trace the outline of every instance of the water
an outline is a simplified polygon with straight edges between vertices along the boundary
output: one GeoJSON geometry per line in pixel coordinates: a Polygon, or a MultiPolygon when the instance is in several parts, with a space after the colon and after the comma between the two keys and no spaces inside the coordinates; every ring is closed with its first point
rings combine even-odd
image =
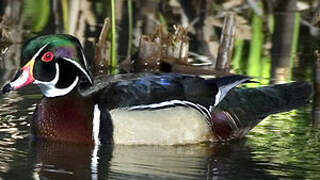
{"type": "MultiPolygon", "coordinates": [[[[92,179],[213,179],[320,179],[320,130],[312,123],[318,119],[313,113],[315,109],[311,103],[296,110],[271,116],[263,121],[241,140],[225,143],[207,143],[193,145],[167,146],[130,146],[120,145],[96,147],[31,139],[29,132],[29,123],[36,105],[41,97],[38,88],[30,86],[6,95],[0,95],[0,180],[17,179],[92,179]]],[[[103,18],[107,13],[105,2],[96,1],[88,3],[82,11],[92,13],[88,19],[78,18],[82,25],[76,30],[73,21],[65,22],[59,10],[47,8],[49,1],[41,1],[25,0],[23,6],[20,0],[11,0],[11,4],[22,12],[21,18],[15,10],[11,17],[14,25],[11,30],[15,43],[8,49],[5,57],[0,59],[0,87],[12,77],[13,73],[20,65],[19,56],[22,40],[35,34],[42,34],[63,32],[63,28],[73,29],[82,37],[81,42],[92,36],[96,37],[103,18]],[[54,17],[61,21],[51,21],[54,17]],[[60,13],[52,14],[52,10],[60,13]],[[40,22],[38,16],[43,17],[40,22]]],[[[271,67],[270,50],[267,44],[271,42],[268,33],[264,34],[266,41],[261,57],[248,59],[250,46],[258,46],[245,40],[243,47],[237,46],[243,53],[241,60],[234,58],[233,62],[234,70],[242,74],[248,74],[257,78],[265,83],[269,83],[270,79],[276,82],[280,81],[303,80],[311,82],[314,65],[314,51],[318,46],[318,39],[308,34],[308,30],[305,25],[300,31],[298,51],[296,59],[280,57],[283,59],[290,59],[292,66],[284,68],[290,71],[290,77],[270,74],[271,70],[280,67],[271,67]],[[264,67],[256,73],[250,74],[260,67],[264,67]]],[[[151,10],[137,10],[143,6],[136,2],[135,7],[141,19],[135,20],[140,22],[147,13],[151,13],[159,6],[158,2],[146,1],[143,7],[151,7],[151,10]]],[[[120,19],[118,29],[120,30],[119,41],[122,47],[126,47],[127,40],[125,23],[120,19]]],[[[156,22],[150,17],[151,22],[140,29],[135,28],[134,32],[150,33],[148,26],[156,22]]],[[[0,13],[10,14],[10,8],[5,10],[8,6],[0,6],[0,13]]],[[[173,16],[170,11],[164,13],[162,8],[162,15],[166,18],[173,16]]],[[[122,57],[126,55],[126,48],[119,48],[119,52],[122,57]]],[[[200,54],[205,53],[199,48],[194,50],[200,54]]],[[[191,48],[197,45],[192,38],[191,48]]],[[[169,25],[173,22],[167,19],[169,25]]],[[[181,6],[188,6],[187,2],[181,6]]],[[[123,17],[127,17],[124,10],[123,17]]],[[[70,11],[75,9],[69,6],[70,11]]],[[[1,1],[2,5],[7,3],[1,1]]],[[[286,45],[291,47],[290,43],[286,45]]],[[[60,1],[52,1],[56,3],[60,1]]]]}
{"type": "Polygon", "coordinates": [[[5,179],[121,179],[319,179],[320,159],[320,130],[312,127],[311,110],[310,104],[297,110],[268,117],[244,138],[238,141],[221,144],[203,144],[179,146],[134,146],[118,145],[102,147],[97,151],[97,157],[95,157],[94,147],[54,142],[50,142],[43,140],[32,141],[29,134],[29,123],[36,104],[41,97],[38,90],[31,87],[0,97],[1,106],[0,141],[0,178],[5,179]]]}

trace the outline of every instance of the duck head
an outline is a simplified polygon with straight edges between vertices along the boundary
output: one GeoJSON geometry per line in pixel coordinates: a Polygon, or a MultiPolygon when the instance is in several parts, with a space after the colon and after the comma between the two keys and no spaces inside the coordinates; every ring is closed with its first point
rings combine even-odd
{"type": "Polygon", "coordinates": [[[87,64],[80,42],[74,37],[70,35],[47,35],[33,38],[25,43],[22,49],[21,60],[25,65],[16,73],[16,75],[12,81],[3,87],[3,93],[5,93],[18,89],[31,83],[37,84],[40,88],[43,95],[47,97],[52,97],[63,96],[69,93],[79,84],[80,80],[84,80],[92,84],[93,82],[91,77],[87,69],[87,64]]]}

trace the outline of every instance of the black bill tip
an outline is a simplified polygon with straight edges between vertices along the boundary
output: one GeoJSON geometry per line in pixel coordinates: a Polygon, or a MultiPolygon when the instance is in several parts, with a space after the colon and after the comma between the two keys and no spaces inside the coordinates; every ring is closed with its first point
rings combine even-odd
{"type": "Polygon", "coordinates": [[[5,85],[2,90],[3,94],[5,94],[11,91],[12,89],[13,91],[13,87],[9,84],[11,83],[9,83],[5,85]]]}

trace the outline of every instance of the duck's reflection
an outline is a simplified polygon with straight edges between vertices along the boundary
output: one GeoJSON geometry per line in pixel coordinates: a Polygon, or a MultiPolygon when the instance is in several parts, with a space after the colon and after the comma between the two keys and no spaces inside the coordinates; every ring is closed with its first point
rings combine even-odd
{"type": "Polygon", "coordinates": [[[246,144],[244,140],[227,144],[208,144],[177,146],[145,146],[107,145],[101,146],[97,149],[91,146],[83,145],[67,144],[38,140],[31,143],[30,154],[33,166],[33,176],[37,179],[110,179],[116,178],[119,179],[150,179],[179,179],[191,178],[202,179],[213,179],[218,177],[243,179],[261,177],[265,179],[274,177],[266,172],[267,167],[263,167],[260,162],[252,161],[252,154],[250,149],[246,144]],[[97,151],[97,156],[94,155],[97,151]]]}
{"type": "Polygon", "coordinates": [[[56,142],[48,141],[38,139],[35,141],[31,141],[30,156],[34,161],[34,177],[39,177],[39,179],[100,179],[108,176],[109,163],[111,158],[112,152],[112,145],[107,145],[96,147],[85,145],[65,143],[56,142]]]}

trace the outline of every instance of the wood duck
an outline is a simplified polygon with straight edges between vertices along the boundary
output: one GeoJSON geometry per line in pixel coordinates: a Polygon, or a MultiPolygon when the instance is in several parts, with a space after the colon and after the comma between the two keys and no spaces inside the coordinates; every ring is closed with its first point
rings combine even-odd
{"type": "Polygon", "coordinates": [[[179,144],[189,144],[216,140],[212,128],[215,124],[211,117],[212,109],[225,97],[229,90],[241,83],[247,82],[250,78],[246,76],[236,75],[219,78],[205,79],[197,76],[169,73],[146,73],[110,75],[93,79],[88,70],[88,66],[81,45],[74,36],[60,34],[62,35],[48,35],[35,37],[24,44],[21,56],[22,60],[25,64],[17,73],[13,80],[3,87],[3,93],[18,89],[31,83],[38,85],[44,96],[37,106],[30,124],[33,137],[59,141],[92,144],[108,143],[129,144],[162,144],[166,145],[179,144]]]}

